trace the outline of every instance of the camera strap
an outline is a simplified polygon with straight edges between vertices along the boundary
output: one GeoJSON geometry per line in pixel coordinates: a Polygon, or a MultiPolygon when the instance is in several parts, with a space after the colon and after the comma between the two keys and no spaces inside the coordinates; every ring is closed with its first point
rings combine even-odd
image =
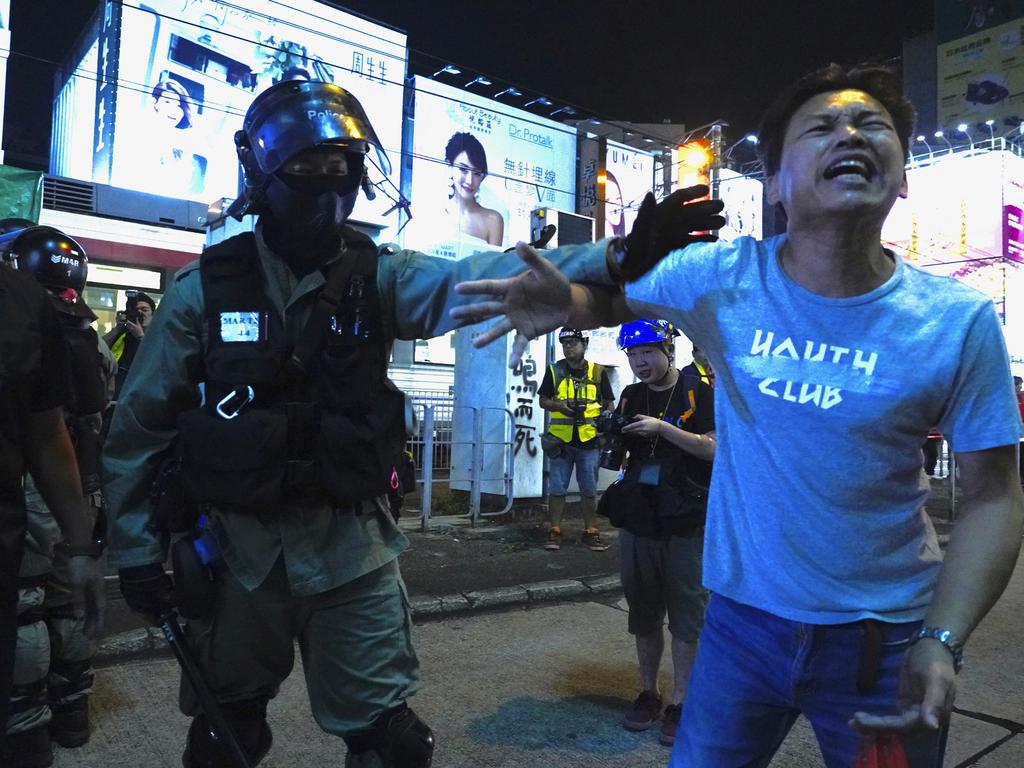
{"type": "MultiPolygon", "coordinates": [[[[665,416],[670,412],[675,399],[675,395],[679,382],[683,378],[680,372],[669,394],[664,410],[655,417],[661,420],[665,420],[665,416]]],[[[652,416],[656,416],[651,412],[650,403],[650,387],[645,384],[645,415],[652,416]]],[[[653,456],[660,438],[660,433],[654,437],[651,443],[649,458],[653,456]]]]}

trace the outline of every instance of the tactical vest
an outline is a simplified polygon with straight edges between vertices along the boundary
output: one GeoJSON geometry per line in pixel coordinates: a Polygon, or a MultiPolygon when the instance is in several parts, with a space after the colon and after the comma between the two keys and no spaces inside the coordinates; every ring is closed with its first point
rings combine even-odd
{"type": "Polygon", "coordinates": [[[568,363],[563,359],[550,366],[556,399],[563,400],[585,399],[587,404],[583,413],[576,417],[557,412],[551,412],[549,433],[567,443],[571,442],[573,437],[573,427],[577,426],[580,442],[588,442],[597,436],[595,421],[602,411],[602,404],[600,400],[601,380],[603,372],[603,366],[588,361],[586,378],[582,380],[571,377],[568,363]]]}
{"type": "Polygon", "coordinates": [[[205,338],[200,407],[182,413],[178,422],[182,490],[189,500],[248,511],[277,508],[285,502],[353,504],[388,492],[398,483],[396,468],[405,444],[405,397],[387,378],[390,333],[384,328],[376,285],[377,249],[370,239],[346,228],[346,253],[330,267],[320,295],[307,323],[290,338],[263,287],[254,234],[242,234],[203,251],[199,267],[204,303],[205,338]],[[329,291],[345,275],[338,304],[323,311],[329,291]]]}
{"type": "Polygon", "coordinates": [[[103,413],[108,403],[107,395],[108,389],[104,374],[104,365],[99,349],[99,341],[96,331],[90,327],[81,328],[81,319],[61,313],[63,332],[69,354],[70,366],[70,396],[65,408],[65,419],[75,452],[84,494],[88,496],[100,490],[100,457],[101,443],[100,436],[89,417],[103,413]]]}

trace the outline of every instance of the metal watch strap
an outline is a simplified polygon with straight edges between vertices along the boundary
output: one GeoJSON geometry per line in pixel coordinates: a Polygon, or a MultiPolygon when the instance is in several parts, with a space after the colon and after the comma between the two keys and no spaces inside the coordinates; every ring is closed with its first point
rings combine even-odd
{"type": "Polygon", "coordinates": [[[932,626],[922,626],[914,638],[915,642],[918,640],[927,638],[936,640],[945,646],[951,654],[953,658],[954,672],[959,673],[963,665],[963,657],[964,643],[950,630],[932,626]]]}

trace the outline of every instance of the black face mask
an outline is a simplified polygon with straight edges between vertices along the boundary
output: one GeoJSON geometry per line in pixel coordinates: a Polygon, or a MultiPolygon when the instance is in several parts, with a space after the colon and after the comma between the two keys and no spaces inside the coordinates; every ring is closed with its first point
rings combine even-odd
{"type": "Polygon", "coordinates": [[[340,244],[341,232],[354,207],[363,170],[362,155],[355,155],[359,162],[350,162],[350,173],[344,176],[275,174],[268,177],[264,192],[269,209],[261,218],[265,238],[273,250],[285,259],[296,274],[303,275],[320,266],[336,252],[340,244]]]}

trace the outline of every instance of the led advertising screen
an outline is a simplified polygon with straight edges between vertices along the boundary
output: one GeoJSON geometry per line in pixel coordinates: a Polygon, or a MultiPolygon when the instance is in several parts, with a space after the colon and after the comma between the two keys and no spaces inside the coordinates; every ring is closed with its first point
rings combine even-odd
{"type": "MultiPolygon", "coordinates": [[[[93,180],[117,186],[203,202],[237,196],[240,174],[232,138],[255,95],[282,79],[313,79],[333,82],[349,90],[360,101],[390,157],[390,178],[397,186],[401,141],[403,84],[406,66],[405,35],[312,0],[251,0],[244,4],[214,0],[130,0],[107,4],[101,28],[101,53],[93,180]]],[[[380,193],[375,201],[359,200],[355,217],[378,224],[392,201],[380,193]]],[[[371,169],[371,180],[381,182],[381,171],[371,169]]]]}
{"type": "Polygon", "coordinates": [[[412,217],[403,234],[403,245],[446,258],[463,258],[481,250],[506,248],[520,240],[529,240],[531,210],[542,206],[575,211],[576,131],[571,127],[420,76],[414,79],[415,95],[412,177],[409,193],[412,217]]]}
{"type": "Polygon", "coordinates": [[[635,219],[640,204],[647,193],[652,191],[654,184],[654,159],[652,154],[609,140],[606,145],[605,170],[605,227],[604,236],[624,237],[630,230],[635,219]]]}
{"type": "Polygon", "coordinates": [[[733,240],[742,236],[749,236],[760,239],[762,235],[763,211],[763,185],[761,181],[742,175],[732,169],[722,169],[720,173],[719,194],[725,205],[723,212],[727,223],[717,233],[722,240],[733,240]]]}
{"type": "Polygon", "coordinates": [[[1010,152],[989,152],[979,155],[949,155],[927,166],[908,168],[909,196],[897,201],[883,228],[883,241],[911,263],[933,273],[950,276],[976,288],[992,299],[1003,321],[1011,357],[1020,360],[1024,354],[1024,340],[1017,328],[1024,328],[1024,261],[1021,251],[1021,212],[1024,208],[1024,160],[1010,152]]]}

